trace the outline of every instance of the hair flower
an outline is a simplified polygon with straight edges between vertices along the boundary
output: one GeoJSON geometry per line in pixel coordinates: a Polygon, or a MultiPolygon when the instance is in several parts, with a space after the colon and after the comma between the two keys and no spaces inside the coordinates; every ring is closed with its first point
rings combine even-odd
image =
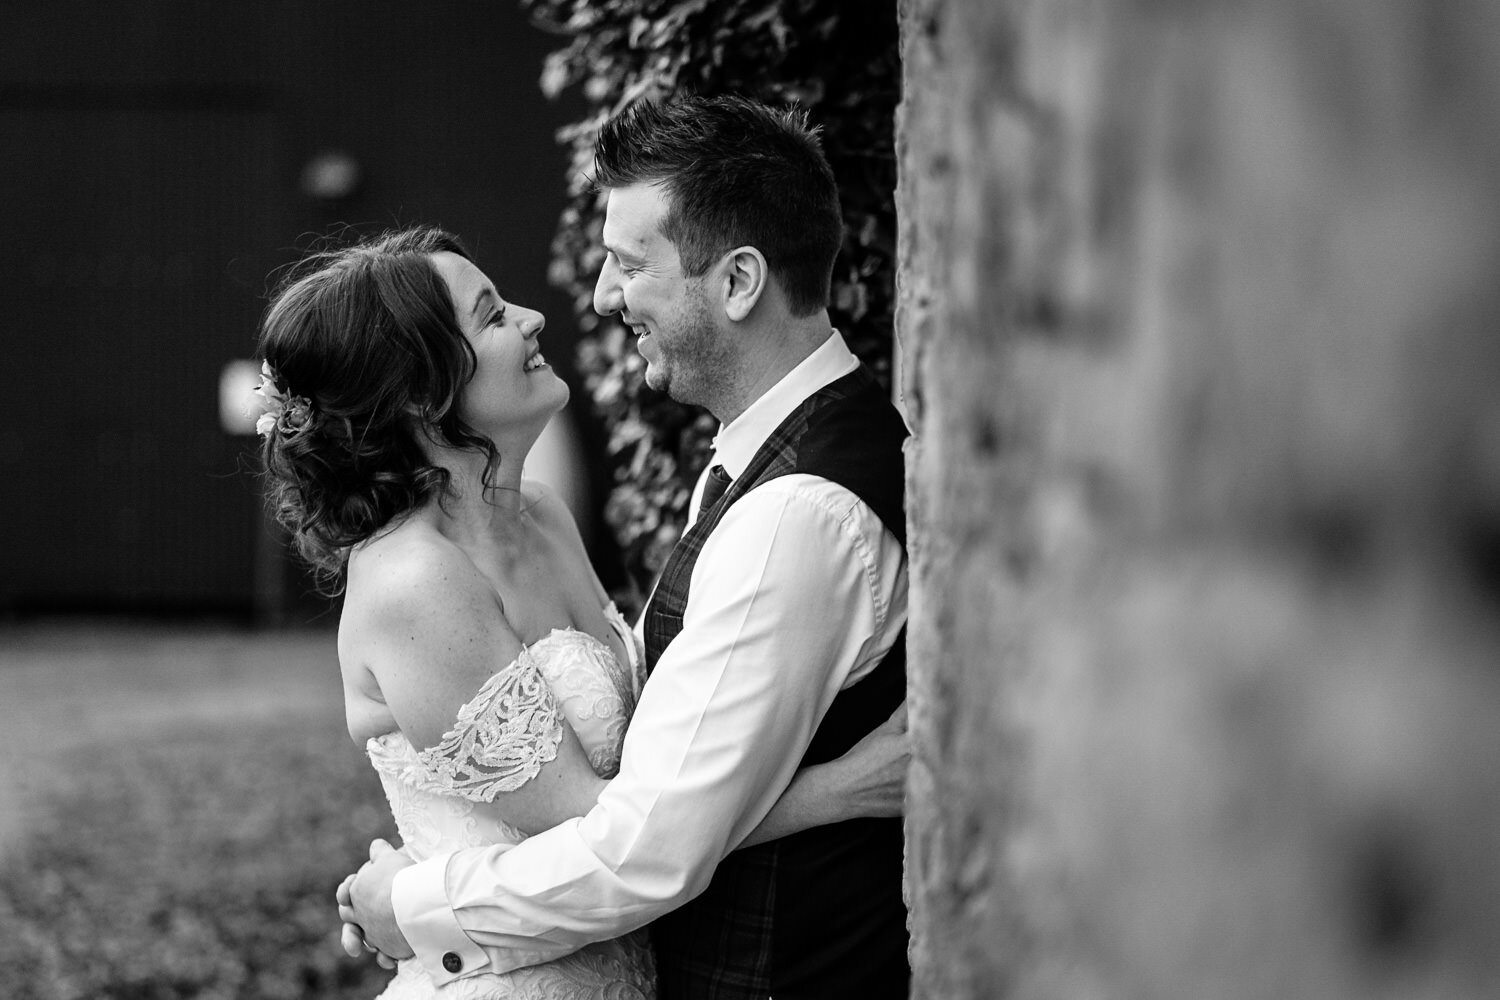
{"type": "Polygon", "coordinates": [[[262,362],[261,382],[255,393],[263,399],[263,410],[256,422],[256,432],[262,437],[268,437],[273,429],[279,430],[283,435],[295,433],[308,425],[312,415],[312,405],[310,400],[303,396],[289,396],[277,387],[277,379],[267,360],[262,362]]]}

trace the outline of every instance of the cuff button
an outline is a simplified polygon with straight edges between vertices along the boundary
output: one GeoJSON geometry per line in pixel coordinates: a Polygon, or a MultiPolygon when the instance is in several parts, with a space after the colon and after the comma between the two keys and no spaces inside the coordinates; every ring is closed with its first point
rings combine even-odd
{"type": "Polygon", "coordinates": [[[461,958],[456,953],[448,952],[443,955],[442,960],[443,968],[450,973],[458,973],[462,968],[463,964],[461,958]]]}

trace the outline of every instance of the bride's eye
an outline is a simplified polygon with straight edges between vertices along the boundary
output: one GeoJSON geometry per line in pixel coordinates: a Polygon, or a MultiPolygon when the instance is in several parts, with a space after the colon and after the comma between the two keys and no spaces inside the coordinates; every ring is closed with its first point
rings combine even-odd
{"type": "Polygon", "coordinates": [[[503,325],[506,317],[506,311],[502,308],[493,315],[490,321],[490,325],[503,325]]]}

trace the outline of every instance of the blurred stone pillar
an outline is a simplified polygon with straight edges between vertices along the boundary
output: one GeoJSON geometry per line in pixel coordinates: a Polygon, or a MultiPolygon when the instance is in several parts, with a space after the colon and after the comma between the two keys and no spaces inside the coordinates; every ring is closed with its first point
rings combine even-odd
{"type": "Polygon", "coordinates": [[[1500,90],[1500,5],[1484,0],[1265,0],[1255,3],[903,0],[905,102],[899,123],[903,390],[918,435],[908,459],[913,568],[911,720],[916,746],[907,834],[919,998],[1456,998],[1500,995],[1500,90]]]}

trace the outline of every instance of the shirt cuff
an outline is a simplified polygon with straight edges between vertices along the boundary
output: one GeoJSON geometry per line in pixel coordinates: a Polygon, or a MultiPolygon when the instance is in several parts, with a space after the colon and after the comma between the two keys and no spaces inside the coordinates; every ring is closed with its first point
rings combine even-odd
{"type": "Polygon", "coordinates": [[[487,953],[469,938],[458,922],[450,906],[446,891],[446,871],[451,854],[444,854],[402,869],[395,876],[392,883],[391,900],[396,923],[421,964],[438,986],[488,970],[489,965],[487,953]]]}

